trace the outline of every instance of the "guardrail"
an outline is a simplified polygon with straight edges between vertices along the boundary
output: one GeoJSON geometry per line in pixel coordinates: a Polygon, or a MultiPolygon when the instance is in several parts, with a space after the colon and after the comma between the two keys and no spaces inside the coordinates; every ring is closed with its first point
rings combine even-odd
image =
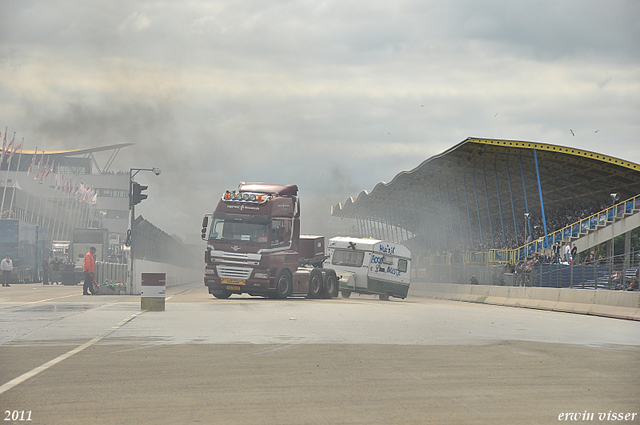
{"type": "Polygon", "coordinates": [[[128,280],[128,265],[121,263],[98,262],[96,265],[95,275],[96,281],[99,285],[103,283],[126,283],[128,280]]]}

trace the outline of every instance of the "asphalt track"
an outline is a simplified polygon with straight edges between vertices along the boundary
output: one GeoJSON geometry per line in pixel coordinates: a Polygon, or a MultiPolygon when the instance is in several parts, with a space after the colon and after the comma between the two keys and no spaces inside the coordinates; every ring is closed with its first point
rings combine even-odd
{"type": "Polygon", "coordinates": [[[277,300],[243,297],[215,300],[199,282],[168,289],[166,312],[141,312],[138,296],[81,296],[81,287],[18,285],[0,290],[0,407],[3,423],[64,424],[451,424],[542,424],[564,422],[570,413],[573,423],[609,423],[614,416],[629,424],[640,422],[640,322],[563,313],[411,297],[385,302],[371,297],[325,300],[290,299],[277,300]]]}

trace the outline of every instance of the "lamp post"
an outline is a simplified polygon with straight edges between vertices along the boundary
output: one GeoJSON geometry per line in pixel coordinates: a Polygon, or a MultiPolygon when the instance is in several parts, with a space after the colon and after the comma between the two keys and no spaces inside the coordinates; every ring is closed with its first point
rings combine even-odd
{"type": "Polygon", "coordinates": [[[153,167],[155,168],[130,168],[129,200],[129,204],[131,212],[131,219],[130,228],[126,243],[130,248],[130,262],[131,260],[130,277],[128,283],[127,294],[133,295],[135,278],[134,271],[134,234],[133,229],[135,218],[135,205],[148,197],[146,194],[142,194],[142,190],[145,190],[147,187],[134,182],[133,179],[140,171],[152,171],[156,176],[161,174],[161,169],[153,167]]]}

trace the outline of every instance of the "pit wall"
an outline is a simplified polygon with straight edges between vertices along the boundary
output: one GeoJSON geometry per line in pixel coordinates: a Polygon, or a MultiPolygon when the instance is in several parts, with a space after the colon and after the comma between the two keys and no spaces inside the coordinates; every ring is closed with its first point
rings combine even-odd
{"type": "Polygon", "coordinates": [[[134,280],[133,284],[132,295],[139,295],[141,292],[141,283],[142,273],[166,273],[166,286],[168,287],[191,283],[198,281],[203,281],[204,270],[197,270],[186,268],[184,268],[173,265],[142,260],[135,260],[134,269],[134,280]]]}
{"type": "Polygon", "coordinates": [[[408,296],[425,297],[515,307],[521,307],[554,311],[584,314],[640,321],[640,291],[617,291],[597,289],[584,289],[501,286],[415,282],[411,282],[408,296]]]}

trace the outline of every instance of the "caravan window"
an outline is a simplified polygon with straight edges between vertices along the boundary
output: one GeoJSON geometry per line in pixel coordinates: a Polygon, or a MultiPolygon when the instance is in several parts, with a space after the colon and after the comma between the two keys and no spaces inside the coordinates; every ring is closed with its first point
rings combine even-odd
{"type": "Polygon", "coordinates": [[[332,264],[335,265],[354,267],[361,267],[363,263],[364,257],[364,252],[360,251],[346,250],[335,250],[332,257],[332,264]]]}
{"type": "Polygon", "coordinates": [[[407,260],[401,259],[398,262],[398,268],[399,272],[404,273],[406,273],[408,264],[407,260]]]}

